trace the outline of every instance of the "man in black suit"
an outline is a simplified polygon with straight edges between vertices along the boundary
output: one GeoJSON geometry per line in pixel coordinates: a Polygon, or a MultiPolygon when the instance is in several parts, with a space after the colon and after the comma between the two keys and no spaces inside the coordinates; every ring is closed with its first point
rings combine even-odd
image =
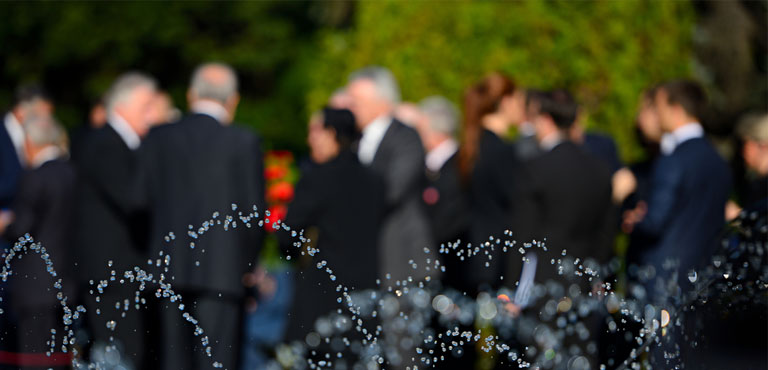
{"type": "MultiPolygon", "coordinates": [[[[313,159],[318,165],[304,172],[296,187],[295,196],[289,207],[284,223],[297,232],[313,227],[317,227],[317,235],[312,246],[321,250],[313,257],[301,254],[289,232],[282,231],[278,234],[283,249],[298,266],[295,274],[296,288],[288,325],[288,340],[304,341],[307,336],[316,331],[316,320],[322,317],[334,318],[338,309],[342,309],[341,316],[351,317],[344,304],[337,303],[340,293],[335,289],[340,283],[348,288],[353,296],[367,289],[376,289],[378,263],[376,256],[380,222],[384,212],[384,187],[379,177],[374,174],[371,169],[360,164],[351,147],[357,136],[354,117],[350,111],[325,108],[320,122],[311,124],[309,141],[313,159]],[[327,260],[327,267],[332,269],[333,281],[325,270],[316,268],[316,263],[327,260]]],[[[367,360],[358,353],[334,362],[345,361],[351,367],[358,359],[367,360]]],[[[348,332],[341,335],[359,341],[363,336],[348,332]]],[[[376,326],[369,321],[363,326],[370,330],[376,326]]],[[[362,315],[365,320],[371,319],[369,312],[362,315]]],[[[319,332],[320,336],[329,337],[327,333],[319,332]]]]}
{"type": "Polygon", "coordinates": [[[74,252],[78,280],[82,288],[87,310],[88,325],[92,335],[91,350],[104,350],[104,346],[114,346],[124,355],[121,360],[141,368],[145,359],[145,309],[134,310],[132,304],[129,311],[125,311],[125,301],[134,302],[138,287],[132,284],[122,284],[112,280],[102,294],[98,294],[96,286],[91,283],[109,279],[112,269],[119,278],[126,271],[146,264],[144,232],[146,219],[142,215],[136,198],[137,160],[136,150],[148,128],[145,115],[155,94],[155,81],[150,77],[140,73],[132,72],[120,76],[108,90],[105,101],[108,113],[108,124],[90,132],[79,141],[72,154],[78,177],[76,191],[75,238],[77,247],[74,252]],[[107,323],[113,320],[118,324],[114,330],[107,327],[107,323]]]}
{"type": "Polygon", "coordinates": [[[26,162],[25,155],[25,140],[22,123],[25,119],[31,116],[50,116],[53,111],[53,105],[47,93],[37,85],[21,85],[16,92],[12,108],[6,113],[0,126],[0,209],[7,208],[11,203],[17,187],[17,181],[26,162]]]}
{"type": "MultiPolygon", "coordinates": [[[[422,100],[419,105],[420,115],[416,126],[427,153],[425,158],[427,182],[422,197],[430,221],[432,236],[436,246],[443,246],[447,248],[459,241],[466,244],[469,224],[469,207],[457,167],[457,154],[459,145],[455,137],[459,124],[458,111],[452,103],[443,97],[433,96],[422,100]]],[[[456,251],[452,251],[440,256],[446,267],[446,271],[442,279],[445,284],[461,291],[468,291],[464,285],[465,277],[462,273],[463,264],[455,257],[456,251]]]]}
{"type": "Polygon", "coordinates": [[[0,210],[0,232],[7,241],[13,242],[28,233],[44,248],[57,274],[55,277],[50,275],[45,262],[38,253],[27,251],[22,259],[14,259],[11,265],[14,287],[3,305],[12,312],[17,319],[16,331],[17,352],[28,355],[19,359],[18,365],[23,368],[38,366],[61,368],[69,366],[69,355],[55,350],[49,357],[45,354],[52,349],[46,342],[51,336],[51,330],[56,329],[56,340],[61,342],[66,334],[61,319],[63,312],[57,295],[60,291],[53,286],[59,278],[71,309],[76,303],[71,276],[73,266],[69,257],[71,243],[70,236],[75,172],[66,159],[66,153],[62,146],[65,141],[65,132],[49,115],[27,117],[23,123],[25,138],[25,149],[29,170],[22,174],[18,193],[10,211],[4,214],[0,210]],[[9,226],[4,220],[12,220],[9,226]]]}
{"type": "Polygon", "coordinates": [[[164,300],[161,309],[162,369],[193,369],[210,368],[212,362],[217,361],[227,368],[237,368],[240,346],[242,306],[246,291],[241,282],[243,275],[256,266],[261,232],[256,217],[245,223],[242,218],[251,217],[255,207],[260,216],[265,212],[262,150],[258,137],[250,131],[232,124],[239,98],[236,73],[229,66],[217,63],[203,64],[194,71],[187,95],[191,113],[177,123],[154,127],[142,146],[140,158],[142,173],[141,188],[151,216],[150,237],[150,255],[154,258],[171,257],[161,266],[169,268],[159,276],[178,294],[182,294],[183,309],[197,319],[205,334],[195,335],[195,326],[183,318],[178,301],[174,303],[164,300]],[[238,226],[223,227],[230,213],[238,226]],[[164,241],[171,232],[181,237],[164,241]],[[211,345],[211,358],[205,354],[207,345],[211,345]],[[209,344],[202,344],[200,339],[206,337],[209,344]],[[207,220],[210,227],[202,226],[207,220]]]}
{"type": "MultiPolygon", "coordinates": [[[[522,228],[533,231],[532,237],[541,240],[546,237],[548,249],[559,251],[566,249],[569,255],[583,259],[591,258],[598,262],[605,262],[611,255],[613,233],[609,231],[613,225],[608,218],[611,210],[611,189],[610,170],[607,165],[568,139],[568,132],[576,117],[577,105],[567,92],[558,90],[547,94],[541,98],[540,112],[535,119],[536,135],[542,151],[541,156],[529,162],[526,168],[524,191],[527,205],[522,222],[530,224],[530,228],[522,228]]],[[[537,271],[538,276],[546,276],[549,271],[537,271]]]]}
{"type": "MultiPolygon", "coordinates": [[[[350,101],[350,110],[355,114],[357,126],[362,132],[357,154],[360,161],[383,179],[385,190],[385,215],[381,227],[378,258],[380,262],[379,272],[382,276],[382,285],[394,287],[396,282],[406,280],[410,275],[416,283],[427,276],[438,277],[434,268],[428,271],[427,258],[434,263],[436,256],[435,248],[431,241],[429,225],[421,198],[424,182],[424,150],[417,131],[392,118],[392,111],[401,98],[397,83],[389,70],[379,67],[369,67],[352,74],[346,90],[350,101]],[[429,254],[424,249],[430,247],[429,254]]],[[[405,354],[413,350],[401,348],[398,338],[404,325],[397,324],[403,317],[383,317],[384,331],[390,346],[386,357],[392,368],[404,367],[413,355],[405,354]]],[[[402,311],[409,311],[403,305],[407,299],[404,295],[401,305],[402,311]]],[[[415,316],[409,320],[418,320],[415,316]]]]}
{"type": "MultiPolygon", "coordinates": [[[[586,296],[593,287],[586,277],[579,277],[577,273],[580,266],[599,270],[599,264],[607,262],[612,254],[613,225],[611,195],[611,177],[609,168],[599,159],[588,153],[578,145],[569,140],[568,132],[575,120],[578,107],[568,92],[559,90],[547,93],[540,100],[540,110],[534,121],[536,136],[543,154],[526,164],[520,219],[525,226],[520,229],[529,237],[522,240],[546,240],[547,252],[539,249],[531,250],[538,256],[535,274],[535,282],[544,284],[551,280],[562,284],[562,289],[567,289],[569,298],[578,303],[579,296],[586,296]],[[552,259],[561,259],[563,269],[561,277],[558,265],[551,264],[552,259]],[[582,292],[578,295],[573,294],[575,288],[582,292]],[[566,249],[566,257],[560,254],[566,249]]],[[[597,368],[595,354],[588,351],[589,346],[572,336],[567,336],[561,344],[564,348],[555,348],[555,352],[560,354],[553,360],[543,360],[538,366],[550,361],[558,362],[557,369],[571,361],[583,362],[588,360],[593,368],[597,368]],[[569,349],[578,347],[580,351],[576,353],[569,349]]],[[[534,297],[533,309],[540,320],[551,325],[558,313],[548,309],[551,305],[546,302],[563,297],[534,297]]],[[[587,328],[595,334],[598,328],[596,323],[597,317],[583,318],[587,328]]],[[[521,275],[519,271],[510,271],[508,284],[512,284],[521,275]]],[[[512,253],[510,257],[519,260],[520,254],[512,253]]],[[[528,285],[530,281],[521,281],[520,286],[528,285]]]]}

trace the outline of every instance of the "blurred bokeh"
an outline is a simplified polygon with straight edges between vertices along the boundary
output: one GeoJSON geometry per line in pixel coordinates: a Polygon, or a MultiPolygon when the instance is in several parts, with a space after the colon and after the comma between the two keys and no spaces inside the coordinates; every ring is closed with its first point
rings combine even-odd
{"type": "Polygon", "coordinates": [[[311,111],[320,107],[334,89],[344,84],[347,73],[366,64],[380,64],[391,68],[400,82],[406,101],[438,93],[458,101],[462,90],[490,71],[501,70],[514,77],[521,86],[534,88],[567,87],[574,91],[587,112],[587,127],[613,135],[625,160],[636,160],[643,154],[636,142],[633,122],[640,92],[651,84],[673,77],[692,77],[705,85],[713,102],[711,115],[703,122],[710,132],[724,136],[730,133],[738,115],[748,110],[765,109],[768,99],[766,84],[766,1],[699,2],[634,0],[630,1],[550,2],[529,1],[511,2],[435,1],[305,2],[16,2],[0,4],[0,13],[6,15],[0,27],[0,105],[9,106],[14,87],[23,82],[40,81],[50,90],[57,104],[57,114],[70,130],[86,122],[89,109],[119,73],[136,68],[155,75],[180,109],[186,108],[185,91],[192,68],[202,61],[219,60],[232,64],[241,76],[243,98],[236,121],[256,127],[268,148],[305,152],[306,122],[311,111]]]}

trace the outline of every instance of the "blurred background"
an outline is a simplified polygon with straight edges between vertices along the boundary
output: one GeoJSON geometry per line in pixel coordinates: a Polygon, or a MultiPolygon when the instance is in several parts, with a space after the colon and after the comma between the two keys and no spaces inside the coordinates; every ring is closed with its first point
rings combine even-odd
{"type": "MultiPolygon", "coordinates": [[[[306,124],[310,112],[319,108],[352,70],[372,63],[390,67],[402,85],[404,100],[415,101],[438,92],[457,102],[464,88],[491,71],[499,70],[511,76],[523,87],[546,89],[557,86],[571,89],[586,110],[588,128],[611,135],[617,142],[623,161],[641,160],[643,153],[635,136],[634,120],[641,90],[668,78],[691,77],[705,85],[712,101],[712,111],[703,123],[709,133],[725,138],[730,134],[740,113],[768,108],[766,23],[768,7],[764,1],[691,2],[687,1],[561,2],[384,1],[366,2],[258,2],[142,2],[120,3],[94,2],[3,2],[0,8],[5,20],[0,23],[0,86],[0,105],[9,107],[15,86],[30,81],[47,86],[56,103],[57,116],[69,130],[87,123],[89,110],[119,73],[136,68],[158,77],[162,88],[170,92],[174,105],[186,112],[185,90],[193,67],[204,60],[220,60],[234,65],[241,77],[243,98],[235,121],[255,127],[263,137],[266,149],[287,149],[299,155],[306,154],[306,124]]],[[[726,155],[735,151],[724,144],[721,148],[726,155]]]]}

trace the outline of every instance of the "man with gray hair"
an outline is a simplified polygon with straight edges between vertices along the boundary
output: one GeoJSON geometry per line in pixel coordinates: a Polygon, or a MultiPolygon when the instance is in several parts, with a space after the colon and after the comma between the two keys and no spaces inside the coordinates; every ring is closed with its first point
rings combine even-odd
{"type": "MultiPolygon", "coordinates": [[[[410,277],[419,282],[428,275],[435,279],[437,271],[428,271],[425,265],[426,260],[435,261],[437,255],[429,230],[429,224],[421,198],[424,182],[424,150],[417,131],[392,117],[394,108],[401,101],[398,85],[390,71],[381,67],[368,67],[351,74],[346,91],[350,99],[350,110],[354,113],[357,126],[362,132],[357,153],[360,161],[371,168],[383,179],[385,186],[385,208],[387,212],[382,223],[378,248],[379,271],[384,285],[393,286],[404,283],[410,277]],[[418,265],[415,270],[412,266],[413,262],[418,265]],[[430,248],[426,254],[425,248],[430,248]]],[[[389,344],[387,351],[388,368],[405,368],[410,358],[416,356],[412,348],[404,348],[399,344],[409,342],[398,340],[403,334],[398,332],[398,328],[406,326],[401,317],[383,317],[384,331],[389,344]]],[[[409,312],[402,304],[406,304],[407,297],[403,297],[401,306],[404,312],[409,312]]],[[[411,317],[412,322],[418,318],[411,317]]]]}
{"type": "MultiPolygon", "coordinates": [[[[427,153],[425,160],[427,184],[422,194],[422,199],[426,207],[431,224],[432,235],[437,245],[454,243],[458,240],[466,240],[469,223],[469,207],[462,186],[457,165],[457,154],[459,146],[456,137],[459,126],[459,114],[457,108],[447,99],[441,96],[432,96],[422,100],[419,105],[422,117],[416,125],[427,153]]],[[[462,268],[466,265],[452,255],[441,255],[442,261],[447,268],[443,278],[444,285],[463,291],[470,291],[472,287],[466,286],[462,268]]]]}
{"type": "Polygon", "coordinates": [[[72,300],[76,299],[71,278],[73,266],[69,255],[71,251],[70,236],[75,175],[74,170],[66,159],[66,152],[59,146],[65,139],[64,130],[49,115],[27,116],[22,123],[25,135],[25,147],[28,167],[19,180],[19,192],[15,198],[10,211],[0,211],[0,234],[6,241],[14,241],[28,233],[40,243],[55,264],[57,276],[53,277],[47,272],[45,263],[34,255],[13,262],[13,272],[17,276],[4,302],[18,320],[14,331],[7,330],[17,345],[18,353],[28,356],[20,356],[17,365],[22,368],[40,367],[49,368],[60,368],[68,365],[67,354],[60,352],[45,356],[52,348],[43,340],[50,337],[53,328],[58,334],[56,340],[61,340],[64,330],[61,320],[61,305],[54,294],[47,294],[58,279],[62,279],[65,294],[72,300]]]}
{"type": "Polygon", "coordinates": [[[163,319],[160,326],[163,351],[159,369],[209,369],[213,361],[218,361],[231,370],[238,368],[242,322],[242,305],[246,292],[241,282],[242,277],[256,266],[260,245],[261,229],[255,225],[250,229],[244,224],[234,232],[215,227],[191,245],[170,245],[163,240],[169,231],[183,233],[192,225],[200,225],[201,220],[208,220],[214,212],[222,212],[222,219],[228,214],[239,217],[232,204],[239,206],[245,217],[255,206],[261,215],[265,211],[263,165],[260,141],[253,132],[232,123],[239,99],[237,77],[231,67],[220,63],[208,63],[200,66],[193,73],[187,95],[191,113],[174,124],[153,127],[140,151],[142,197],[151,215],[150,236],[150,252],[153,257],[165,254],[172,256],[169,265],[171,273],[166,280],[181,297],[187,312],[194,317],[205,332],[200,336],[192,335],[196,327],[184,319],[178,309],[179,303],[163,302],[157,315],[163,319]],[[211,345],[211,358],[200,349],[203,336],[207,336],[211,345]]]}
{"type": "MultiPolygon", "coordinates": [[[[145,241],[146,218],[142,212],[136,196],[137,166],[137,150],[149,127],[148,117],[156,91],[156,82],[152,77],[140,72],[128,72],[118,77],[105,94],[104,102],[107,114],[107,124],[90,131],[80,138],[72,151],[72,158],[78,173],[78,184],[75,189],[77,202],[74,231],[77,248],[72,252],[78,267],[76,276],[84,292],[92,290],[91,281],[101,279],[112,270],[123,272],[146,264],[145,241]]],[[[123,311],[114,309],[116,302],[134,301],[136,287],[122,284],[109,284],[97,302],[94,295],[84,293],[83,298],[89,309],[86,316],[91,333],[92,349],[113,346],[120,349],[123,355],[121,359],[134,368],[145,368],[145,343],[149,340],[146,310],[133,311],[122,318],[123,311]],[[120,323],[113,331],[105,324],[111,320],[120,323]],[[97,307],[102,313],[97,315],[97,307]]]]}

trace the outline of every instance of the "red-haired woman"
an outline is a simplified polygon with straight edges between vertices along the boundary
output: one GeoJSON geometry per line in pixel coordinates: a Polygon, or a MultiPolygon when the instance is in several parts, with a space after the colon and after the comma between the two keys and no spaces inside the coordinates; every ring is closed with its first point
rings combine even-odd
{"type": "Polygon", "coordinates": [[[513,208],[515,203],[517,176],[517,166],[513,148],[503,140],[512,125],[522,122],[525,114],[525,95],[509,78],[498,72],[490,75],[466,91],[464,99],[464,117],[463,140],[458,153],[459,170],[468,194],[471,210],[470,241],[474,247],[489,242],[493,247],[493,251],[487,246],[481,251],[481,255],[470,259],[467,275],[471,289],[484,289],[497,287],[501,284],[500,277],[504,269],[501,251],[505,239],[512,239],[503,234],[514,227],[513,208]],[[493,257],[490,261],[484,250],[493,257]],[[501,241],[500,245],[495,245],[497,238],[501,241]]]}

